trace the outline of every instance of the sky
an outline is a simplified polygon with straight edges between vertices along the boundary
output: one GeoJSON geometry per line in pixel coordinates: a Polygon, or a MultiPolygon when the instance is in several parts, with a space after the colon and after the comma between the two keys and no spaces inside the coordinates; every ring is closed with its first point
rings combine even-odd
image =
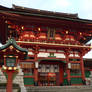
{"type": "MultiPolygon", "coordinates": [[[[70,13],[74,14],[77,13],[78,13],[79,18],[85,19],[89,19],[92,20],[92,0],[0,0],[0,5],[2,5],[10,8],[12,7],[12,3],[13,4],[20,6],[31,8],[45,10],[57,12],[70,13]]],[[[86,57],[88,58],[92,58],[92,51],[91,51],[87,54],[86,53],[85,59],[86,57]]]]}
{"type": "Polygon", "coordinates": [[[12,3],[13,4],[26,7],[39,9],[44,10],[54,11],[58,12],[73,13],[78,13],[79,17],[82,18],[87,19],[91,19],[92,21],[92,0],[0,0],[0,5],[2,5],[8,7],[12,7],[12,3]]]}

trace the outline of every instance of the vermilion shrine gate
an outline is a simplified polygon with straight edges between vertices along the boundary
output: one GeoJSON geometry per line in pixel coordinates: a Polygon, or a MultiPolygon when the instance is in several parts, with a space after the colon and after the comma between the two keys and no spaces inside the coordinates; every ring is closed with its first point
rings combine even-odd
{"type": "MultiPolygon", "coordinates": [[[[92,39],[92,21],[83,19],[80,19],[77,14],[70,14],[54,12],[39,10],[26,8],[13,5],[13,8],[0,7],[0,32],[1,42],[4,44],[9,39],[13,37],[16,41],[16,42],[20,47],[28,49],[28,55],[26,59],[24,60],[19,60],[24,56],[20,54],[18,59],[20,66],[22,69],[24,73],[24,82],[25,86],[32,86],[36,85],[43,86],[51,86],[70,85],[82,85],[86,83],[85,72],[84,66],[83,57],[87,52],[91,50],[91,46],[89,45],[85,45],[85,43],[92,39]]],[[[6,52],[2,55],[6,56],[8,52],[6,52]]],[[[15,53],[15,51],[11,54],[16,55],[17,51],[15,53]]]]}

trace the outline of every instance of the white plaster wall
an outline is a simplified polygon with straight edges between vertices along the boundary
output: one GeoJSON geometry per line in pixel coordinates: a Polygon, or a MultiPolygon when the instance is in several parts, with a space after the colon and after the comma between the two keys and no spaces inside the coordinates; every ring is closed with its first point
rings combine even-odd
{"type": "Polygon", "coordinates": [[[34,55],[34,53],[32,52],[28,52],[28,55],[34,55]]]}
{"type": "Polygon", "coordinates": [[[77,54],[75,54],[75,57],[81,57],[77,54]]]}
{"type": "MultiPolygon", "coordinates": [[[[42,52],[38,54],[38,57],[46,57],[50,56],[50,53],[42,53],[42,52]]],[[[56,58],[65,58],[65,55],[60,53],[54,53],[54,56],[56,56],[56,58]]]]}
{"type": "Polygon", "coordinates": [[[44,49],[39,49],[39,51],[47,51],[44,49]]]}
{"type": "Polygon", "coordinates": [[[38,57],[47,57],[51,54],[47,53],[40,52],[38,55],[38,57]]]}
{"type": "MultiPolygon", "coordinates": [[[[69,57],[73,57],[74,55],[74,54],[70,54],[69,57]]],[[[76,57],[81,57],[77,54],[75,54],[75,58],[76,57]]]]}
{"type": "Polygon", "coordinates": [[[62,54],[58,53],[54,53],[54,56],[56,56],[56,58],[65,58],[65,56],[62,52],[62,54]]]}
{"type": "Polygon", "coordinates": [[[75,54],[70,54],[69,57],[73,57],[74,55],[75,54]]]}
{"type": "Polygon", "coordinates": [[[48,52],[56,52],[56,50],[52,49],[47,49],[48,52]]]}

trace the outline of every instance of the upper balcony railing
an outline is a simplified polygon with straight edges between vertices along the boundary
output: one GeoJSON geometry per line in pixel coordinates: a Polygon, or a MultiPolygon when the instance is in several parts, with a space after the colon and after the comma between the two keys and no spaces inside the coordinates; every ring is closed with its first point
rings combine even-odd
{"type": "Polygon", "coordinates": [[[38,35],[36,38],[34,34],[30,33],[31,34],[27,33],[22,35],[21,35],[18,40],[18,41],[22,41],[35,42],[49,43],[62,44],[67,44],[76,45],[80,45],[80,42],[75,39],[72,35],[66,35],[63,37],[62,37],[58,34],[57,34],[53,37],[47,37],[47,35],[43,33],[39,35],[38,35]]]}

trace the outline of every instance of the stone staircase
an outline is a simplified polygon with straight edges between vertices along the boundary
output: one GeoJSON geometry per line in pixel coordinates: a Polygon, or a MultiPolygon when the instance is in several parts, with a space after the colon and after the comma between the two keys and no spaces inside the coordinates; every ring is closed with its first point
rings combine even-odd
{"type": "MultiPolygon", "coordinates": [[[[0,87],[0,92],[6,92],[6,87],[0,87]]],[[[19,92],[19,89],[17,88],[13,88],[13,92],[19,92]]]]}
{"type": "MultiPolygon", "coordinates": [[[[40,86],[42,87],[38,86],[33,86],[35,87],[26,87],[27,91],[26,89],[26,92],[92,92],[92,86],[40,86]]],[[[0,92],[6,92],[6,88],[1,88],[0,86],[0,92]]],[[[14,87],[13,92],[19,92],[18,90],[19,89],[15,88],[14,87]]],[[[23,90],[21,91],[20,92],[25,92],[23,90]]]]}
{"type": "Polygon", "coordinates": [[[92,86],[53,86],[55,87],[49,86],[36,87],[38,86],[34,87],[27,87],[27,92],[92,92],[92,86]]]}

